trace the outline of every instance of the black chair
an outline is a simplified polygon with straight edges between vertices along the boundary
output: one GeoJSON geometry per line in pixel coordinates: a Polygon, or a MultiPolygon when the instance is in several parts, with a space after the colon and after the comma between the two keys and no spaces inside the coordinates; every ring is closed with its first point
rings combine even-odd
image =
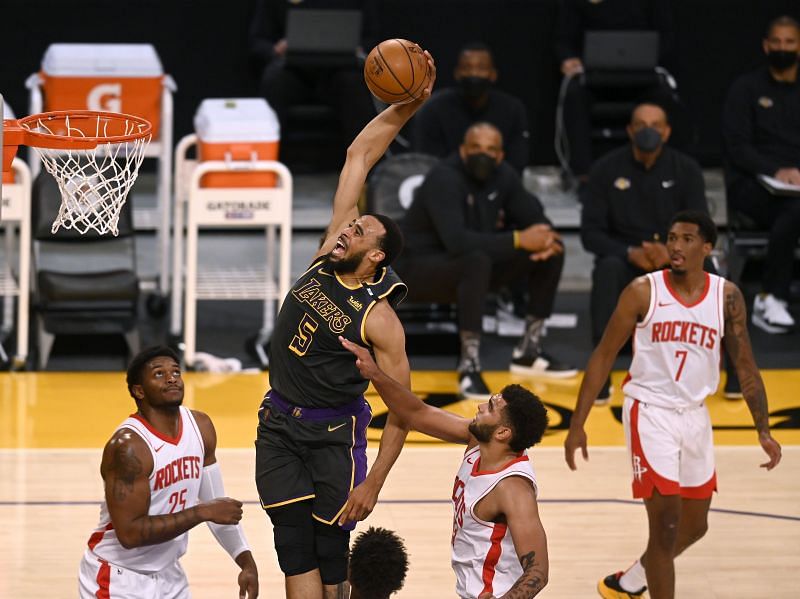
{"type": "Polygon", "coordinates": [[[93,232],[82,235],[74,231],[61,229],[53,235],[51,228],[61,202],[61,195],[56,182],[48,173],[42,172],[35,181],[32,192],[32,278],[34,290],[33,302],[38,341],[38,369],[46,367],[55,336],[65,334],[120,334],[125,336],[129,353],[133,355],[139,351],[140,341],[137,326],[137,308],[139,296],[139,281],[136,270],[136,256],[130,202],[125,202],[120,215],[118,236],[107,235],[101,236],[93,232]]]}

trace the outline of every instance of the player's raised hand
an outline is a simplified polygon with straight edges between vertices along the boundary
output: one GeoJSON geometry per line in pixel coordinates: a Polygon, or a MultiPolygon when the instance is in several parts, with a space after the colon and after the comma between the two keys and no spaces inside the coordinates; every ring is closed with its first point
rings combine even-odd
{"type": "Polygon", "coordinates": [[[564,443],[565,451],[565,458],[568,465],[571,470],[577,470],[577,466],[575,460],[575,451],[580,448],[584,460],[588,461],[587,437],[584,428],[576,429],[570,428],[564,443]]]}
{"type": "Polygon", "coordinates": [[[769,461],[760,465],[761,467],[765,468],[769,471],[779,464],[782,456],[781,446],[769,433],[759,434],[759,441],[762,447],[769,457],[769,461]]]}
{"type": "Polygon", "coordinates": [[[356,365],[363,377],[370,380],[374,378],[380,371],[380,370],[367,349],[348,340],[341,336],[338,337],[342,345],[356,356],[356,365]]]}

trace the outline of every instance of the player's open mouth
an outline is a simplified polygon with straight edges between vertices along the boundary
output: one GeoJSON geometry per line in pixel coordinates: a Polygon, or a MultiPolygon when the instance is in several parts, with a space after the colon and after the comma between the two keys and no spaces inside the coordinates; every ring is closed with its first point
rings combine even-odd
{"type": "Polygon", "coordinates": [[[340,235],[332,251],[332,253],[338,256],[344,253],[347,248],[340,235]]]}
{"type": "Polygon", "coordinates": [[[683,256],[676,254],[674,254],[670,256],[670,262],[674,265],[681,265],[683,264],[685,260],[683,256]]]}

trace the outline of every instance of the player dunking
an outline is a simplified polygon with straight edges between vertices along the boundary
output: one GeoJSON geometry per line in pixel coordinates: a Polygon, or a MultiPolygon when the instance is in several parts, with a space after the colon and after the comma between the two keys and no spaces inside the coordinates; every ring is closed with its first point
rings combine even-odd
{"type": "Polygon", "coordinates": [[[224,496],[221,473],[215,457],[216,431],[207,414],[182,407],[184,389],[177,357],[168,347],[157,347],[143,350],[131,361],[127,375],[128,389],[138,409],[118,427],[104,449],[100,472],[105,484],[105,500],[101,507],[100,523],[90,539],[79,569],[79,595],[81,599],[145,597],[149,599],[188,599],[190,595],[187,580],[178,560],[186,552],[189,529],[206,521],[216,539],[242,569],[238,579],[241,599],[255,599],[258,595],[257,568],[238,522],[242,516],[242,503],[224,496]]]}
{"type": "Polygon", "coordinates": [[[723,339],[741,380],[744,397],[751,412],[760,444],[770,459],[761,466],[772,470],[781,460],[781,447],[770,435],[766,392],[750,346],[744,298],[735,284],[703,271],[703,262],[716,243],[716,226],[707,214],[688,210],[673,217],[667,240],[671,268],[638,277],[623,291],[602,339],[589,360],[565,444],[566,461],[572,470],[576,469],[574,454],[579,447],[588,460],[587,441],[584,425],[595,398],[610,371],[617,353],[633,332],[635,352],[624,388],[623,423],[633,466],[633,497],[644,499],[649,523],[649,540],[644,554],[627,571],[609,575],[598,583],[598,592],[605,598],[639,598],[648,589],[651,599],[671,599],[675,592],[674,558],[702,537],[707,529],[707,517],[716,482],[711,424],[705,400],[718,386],[721,344],[723,339]]]}
{"type": "Polygon", "coordinates": [[[367,175],[402,127],[430,95],[435,75],[432,57],[426,53],[432,78],[421,99],[407,104],[390,106],[366,125],[349,147],[333,202],[333,215],[324,240],[310,267],[295,283],[281,306],[270,343],[270,387],[260,408],[256,450],[256,482],[261,502],[273,524],[275,547],[289,599],[342,596],[346,584],[349,531],[372,511],[382,486],[403,445],[407,431],[390,413],[382,436],[378,456],[368,475],[366,465],[366,428],[372,416],[363,394],[368,384],[355,367],[351,355],[339,344],[338,335],[372,348],[379,363],[405,386],[411,385],[403,328],[392,306],[405,295],[405,286],[388,266],[402,248],[402,236],[396,224],[384,215],[358,215],[357,202],[367,175]]]}
{"type": "Polygon", "coordinates": [[[456,592],[461,599],[531,599],[547,585],[549,567],[546,535],[538,513],[536,477],[525,449],[540,441],[547,425],[546,409],[538,397],[519,385],[509,385],[478,408],[475,418],[470,420],[426,404],[380,369],[365,349],[342,337],[341,344],[356,355],[356,365],[363,376],[370,379],[388,406],[413,428],[444,441],[467,444],[467,448],[455,480],[452,496],[454,512],[451,561],[456,577],[456,592]]]}

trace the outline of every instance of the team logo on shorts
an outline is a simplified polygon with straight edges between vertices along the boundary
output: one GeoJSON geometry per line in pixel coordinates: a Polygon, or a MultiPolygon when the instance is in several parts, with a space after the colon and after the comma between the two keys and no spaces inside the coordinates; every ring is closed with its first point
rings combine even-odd
{"type": "Polygon", "coordinates": [[[763,108],[767,109],[772,107],[773,105],[773,100],[767,96],[763,96],[758,99],[758,104],[763,108]]]}
{"type": "Polygon", "coordinates": [[[634,477],[637,482],[642,482],[642,475],[649,470],[641,464],[641,457],[637,455],[633,455],[632,459],[633,473],[634,477]]]}
{"type": "Polygon", "coordinates": [[[614,187],[618,189],[623,191],[629,189],[631,185],[630,180],[624,177],[618,177],[614,182],[614,187]]]}

